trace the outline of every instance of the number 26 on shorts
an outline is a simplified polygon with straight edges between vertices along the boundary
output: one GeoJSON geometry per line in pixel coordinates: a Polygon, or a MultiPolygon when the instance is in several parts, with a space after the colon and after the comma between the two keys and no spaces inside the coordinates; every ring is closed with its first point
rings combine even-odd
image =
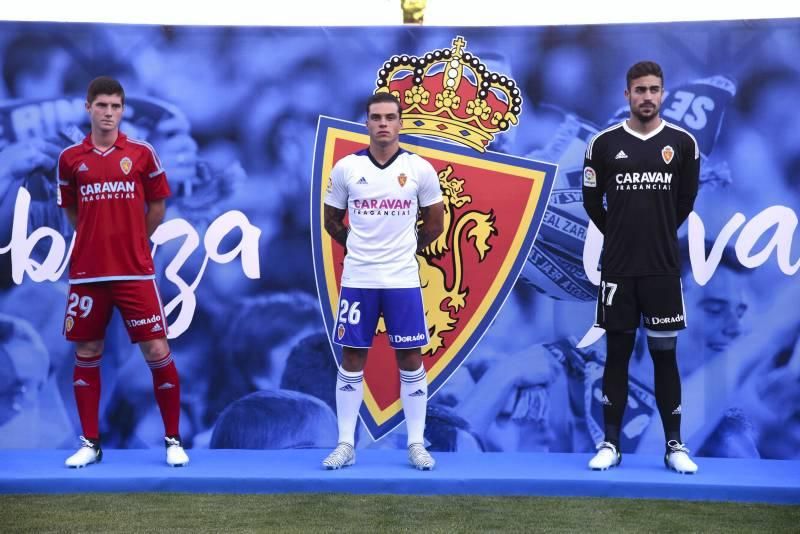
{"type": "Polygon", "coordinates": [[[359,308],[360,302],[356,301],[351,303],[345,299],[341,299],[340,304],[340,311],[338,317],[338,322],[344,324],[349,324],[354,325],[359,323],[360,319],[360,312],[359,308]]]}

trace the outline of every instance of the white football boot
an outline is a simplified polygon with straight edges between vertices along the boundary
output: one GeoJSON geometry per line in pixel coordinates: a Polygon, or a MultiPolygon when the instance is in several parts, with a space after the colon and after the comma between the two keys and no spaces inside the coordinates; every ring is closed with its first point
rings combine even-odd
{"type": "Polygon", "coordinates": [[[323,460],[322,465],[325,469],[334,470],[353,465],[355,462],[355,452],[353,446],[346,442],[340,442],[334,450],[323,460]]]}
{"type": "Polygon", "coordinates": [[[81,444],[81,448],[75,453],[65,460],[65,467],[76,468],[81,468],[93,463],[99,463],[102,459],[103,454],[98,440],[88,439],[80,435],[81,444]]]}
{"type": "Polygon", "coordinates": [[[689,455],[689,449],[684,445],[675,440],[670,440],[667,444],[669,450],[665,455],[664,460],[666,467],[681,474],[692,474],[696,473],[698,469],[698,465],[692,461],[689,455]]]}
{"type": "Polygon", "coordinates": [[[422,444],[416,443],[408,445],[408,458],[411,465],[420,470],[432,470],[435,465],[435,461],[430,454],[424,447],[422,444]]]}
{"type": "Polygon", "coordinates": [[[606,470],[610,468],[618,466],[621,462],[621,453],[617,450],[616,446],[609,442],[604,441],[596,446],[597,452],[594,457],[590,460],[588,465],[591,470],[606,470]]]}
{"type": "Polygon", "coordinates": [[[176,436],[165,436],[166,456],[166,460],[167,464],[173,467],[179,467],[187,465],[189,462],[189,458],[182,446],[180,438],[176,436]]]}

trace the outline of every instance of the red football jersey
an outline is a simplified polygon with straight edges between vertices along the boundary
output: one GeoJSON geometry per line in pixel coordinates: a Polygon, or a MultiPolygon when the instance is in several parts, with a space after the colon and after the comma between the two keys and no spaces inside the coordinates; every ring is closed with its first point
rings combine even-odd
{"type": "Polygon", "coordinates": [[[152,146],[145,142],[129,138],[120,132],[115,144],[104,152],[94,147],[89,135],[80,143],[68,147],[60,154],[58,164],[58,203],[60,207],[76,206],[78,216],[75,245],[71,255],[69,277],[71,284],[119,280],[151,279],[155,274],[145,222],[145,207],[147,202],[161,200],[171,195],[165,172],[152,146]]]}

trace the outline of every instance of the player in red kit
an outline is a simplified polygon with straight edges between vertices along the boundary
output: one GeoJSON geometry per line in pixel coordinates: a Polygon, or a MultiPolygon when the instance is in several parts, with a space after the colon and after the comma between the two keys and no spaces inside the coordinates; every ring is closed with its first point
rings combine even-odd
{"type": "Polygon", "coordinates": [[[100,390],[100,364],[106,329],[115,306],[120,311],[132,342],[138,343],[152,374],[155,394],[165,427],[166,461],[171,466],[185,466],[189,460],[179,438],[180,387],[178,374],[169,349],[166,318],[156,284],[149,238],[163,220],[165,212],[165,199],[171,195],[166,175],[154,150],[149,144],[128,137],[119,130],[125,103],[124,90],[119,82],[109,77],[99,77],[90,83],[87,93],[86,109],[90,116],[91,132],[83,141],[67,148],[60,154],[58,162],[58,202],[77,231],[70,262],[69,280],[70,286],[64,322],[64,334],[77,345],[73,381],[75,397],[83,432],[81,448],[64,462],[69,467],[82,467],[102,460],[98,425],[100,390]]]}

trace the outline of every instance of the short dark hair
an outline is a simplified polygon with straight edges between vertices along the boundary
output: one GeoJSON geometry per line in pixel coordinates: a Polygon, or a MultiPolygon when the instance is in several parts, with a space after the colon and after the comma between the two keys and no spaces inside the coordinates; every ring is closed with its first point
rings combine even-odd
{"type": "Polygon", "coordinates": [[[336,384],[338,367],[332,353],[326,332],[318,332],[307,336],[297,342],[292,349],[288,357],[280,385],[281,389],[297,391],[311,395],[325,402],[334,412],[336,408],[336,384]]]}
{"type": "Polygon", "coordinates": [[[365,109],[368,117],[369,117],[369,109],[372,104],[379,103],[393,103],[397,105],[398,112],[398,116],[402,118],[402,108],[399,100],[396,96],[391,93],[387,92],[380,92],[371,95],[367,101],[365,109]]]}
{"type": "Polygon", "coordinates": [[[264,449],[315,448],[335,445],[337,434],[337,423],[335,414],[324,402],[310,395],[295,391],[279,390],[265,390],[252,393],[231,403],[220,415],[213,428],[209,449],[264,449]]]}
{"type": "Polygon", "coordinates": [[[663,88],[664,80],[663,72],[659,64],[651,61],[642,61],[631,66],[626,75],[627,88],[630,89],[632,80],[649,75],[653,75],[661,79],[663,88]]]}
{"type": "Polygon", "coordinates": [[[117,80],[108,76],[100,76],[91,81],[87,90],[87,101],[90,105],[96,99],[98,95],[119,95],[121,98],[123,106],[125,102],[125,95],[124,90],[120,82],[117,80]]]}
{"type": "Polygon", "coordinates": [[[302,330],[318,324],[323,328],[320,314],[319,301],[310,294],[300,291],[262,293],[257,296],[243,298],[237,301],[237,312],[229,316],[227,328],[219,340],[221,357],[213,360],[210,382],[211,393],[207,401],[205,421],[210,424],[220,413],[230,402],[259,389],[254,377],[270,375],[276,362],[272,349],[290,341],[299,335],[302,330]]]}
{"type": "Polygon", "coordinates": [[[461,430],[473,436],[481,450],[486,450],[482,440],[471,428],[469,422],[459,416],[450,408],[440,405],[428,404],[427,409],[424,436],[429,443],[428,450],[436,452],[450,452],[457,451],[458,445],[458,431],[461,430]]]}

